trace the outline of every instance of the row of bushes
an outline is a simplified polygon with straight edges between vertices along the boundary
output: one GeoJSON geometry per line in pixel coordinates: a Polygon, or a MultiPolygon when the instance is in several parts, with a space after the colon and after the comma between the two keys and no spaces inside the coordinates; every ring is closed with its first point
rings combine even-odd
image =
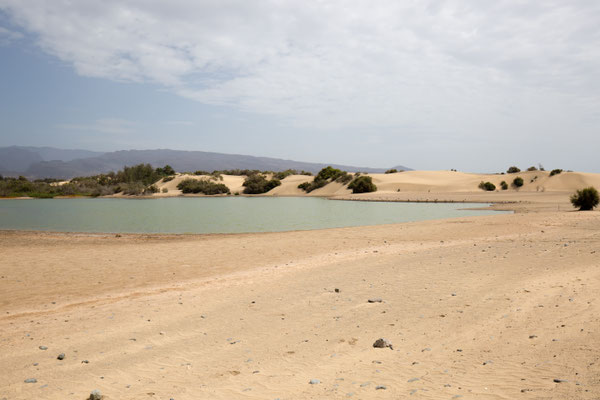
{"type": "MultiPolygon", "coordinates": [[[[521,169],[515,166],[510,166],[506,172],[510,174],[514,173],[518,173],[521,172],[521,169]]],[[[527,171],[545,171],[544,167],[540,165],[538,170],[538,168],[534,166],[527,168],[527,171]]],[[[549,175],[550,177],[559,174],[564,171],[561,169],[552,169],[549,175]]]]}
{"type": "Polygon", "coordinates": [[[360,193],[373,192],[377,190],[376,185],[372,182],[372,178],[367,176],[362,176],[358,172],[354,176],[345,171],[328,166],[329,167],[324,168],[317,174],[312,182],[304,182],[298,185],[298,187],[308,193],[309,193],[316,189],[323,187],[331,182],[337,182],[345,185],[348,184],[348,188],[352,190],[355,193],[360,193]]]}
{"type": "MultiPolygon", "coordinates": [[[[485,182],[481,181],[478,187],[483,190],[488,191],[492,191],[496,190],[496,186],[492,183],[488,181],[489,182],[485,182]]],[[[516,188],[520,188],[524,183],[523,179],[521,177],[517,177],[512,181],[512,186],[516,188]]],[[[505,180],[500,183],[500,185],[502,190],[506,190],[508,189],[508,185],[505,180]]]]}
{"type": "Polygon", "coordinates": [[[303,171],[305,170],[300,171],[292,169],[288,169],[284,171],[275,172],[273,171],[265,171],[245,169],[232,169],[230,170],[216,170],[212,172],[201,170],[195,171],[193,175],[221,176],[219,175],[245,176],[249,176],[262,174],[263,175],[273,175],[274,178],[281,180],[291,175],[301,175],[312,176],[311,172],[303,171]]]}

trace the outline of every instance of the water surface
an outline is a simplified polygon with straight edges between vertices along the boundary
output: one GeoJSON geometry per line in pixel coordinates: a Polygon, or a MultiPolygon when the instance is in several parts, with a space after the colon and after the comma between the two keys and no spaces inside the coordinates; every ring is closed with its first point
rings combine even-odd
{"type": "Polygon", "coordinates": [[[336,201],[319,198],[295,197],[278,198],[258,197],[219,197],[213,198],[179,197],[158,199],[46,199],[24,200],[0,200],[0,229],[83,232],[142,233],[228,233],[284,231],[385,224],[466,216],[487,215],[499,212],[490,210],[464,210],[464,208],[486,206],[481,204],[459,203],[419,203],[336,201]]]}

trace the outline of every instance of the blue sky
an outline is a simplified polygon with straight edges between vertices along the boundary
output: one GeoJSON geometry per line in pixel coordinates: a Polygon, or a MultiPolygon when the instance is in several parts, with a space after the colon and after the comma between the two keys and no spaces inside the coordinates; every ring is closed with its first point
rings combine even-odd
{"type": "Polygon", "coordinates": [[[474,1],[422,2],[381,1],[370,7],[359,1],[308,3],[303,2],[187,1],[34,1],[0,0],[0,145],[26,145],[99,150],[166,148],[223,152],[378,167],[402,164],[417,169],[456,169],[479,172],[499,172],[512,164],[600,172],[596,151],[600,146],[600,5],[590,1],[548,2],[527,5],[516,1],[478,2],[474,1]]]}

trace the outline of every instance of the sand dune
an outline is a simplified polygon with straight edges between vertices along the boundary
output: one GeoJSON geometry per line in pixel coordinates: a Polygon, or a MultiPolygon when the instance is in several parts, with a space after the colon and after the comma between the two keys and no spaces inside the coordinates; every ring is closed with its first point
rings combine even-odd
{"type": "MultiPolygon", "coordinates": [[[[476,197],[485,192],[477,187],[481,181],[492,182],[497,188],[496,192],[484,193],[489,196],[495,193],[502,193],[503,197],[509,193],[550,192],[573,193],[575,190],[590,186],[600,188],[600,174],[575,172],[566,172],[550,177],[548,171],[527,171],[514,174],[481,174],[447,171],[408,171],[392,174],[369,174],[378,188],[377,194],[386,194],[389,200],[394,200],[389,194],[398,193],[398,199],[404,198],[406,193],[433,193],[444,195],[437,198],[441,201],[443,196],[453,193],[469,193],[476,197]],[[512,181],[517,177],[521,177],[525,184],[519,188],[512,186],[512,181]],[[502,191],[499,184],[503,181],[507,182],[509,186],[508,190],[502,191]]],[[[313,181],[314,177],[299,175],[291,175],[282,180],[280,186],[263,195],[270,196],[318,196],[329,197],[350,195],[351,191],[344,185],[333,182],[308,194],[297,187],[300,183],[313,181]]],[[[154,196],[177,196],[182,194],[176,187],[181,180],[189,178],[194,179],[210,179],[210,176],[177,175],[174,180],[166,183],[160,182],[156,185],[161,189],[167,187],[168,193],[158,193],[154,196]]],[[[243,193],[243,186],[244,176],[223,175],[223,180],[214,181],[227,185],[232,193],[243,193]]]]}
{"type": "Polygon", "coordinates": [[[600,395],[600,317],[598,253],[600,249],[600,212],[557,212],[489,216],[382,226],[266,234],[178,236],[144,235],[98,235],[0,232],[3,260],[0,266],[0,399],[86,399],[92,389],[99,389],[108,400],[149,399],[400,399],[597,399],[600,395]],[[374,340],[383,337],[393,343],[393,349],[372,348],[374,340]]]}

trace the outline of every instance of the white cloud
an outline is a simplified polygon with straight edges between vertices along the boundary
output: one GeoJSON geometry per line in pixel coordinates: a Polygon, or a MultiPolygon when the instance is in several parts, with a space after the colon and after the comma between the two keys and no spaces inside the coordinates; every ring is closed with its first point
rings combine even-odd
{"type": "Polygon", "coordinates": [[[303,2],[212,0],[201,1],[171,0],[44,1],[0,0],[0,6],[23,28],[38,35],[41,48],[68,63],[81,75],[161,85],[180,95],[207,104],[231,106],[246,112],[278,116],[297,125],[322,128],[397,128],[403,132],[427,135],[519,135],[536,130],[553,135],[577,121],[597,122],[600,99],[600,2],[547,0],[543,2],[458,0],[448,1],[350,1],[303,2]]]}

